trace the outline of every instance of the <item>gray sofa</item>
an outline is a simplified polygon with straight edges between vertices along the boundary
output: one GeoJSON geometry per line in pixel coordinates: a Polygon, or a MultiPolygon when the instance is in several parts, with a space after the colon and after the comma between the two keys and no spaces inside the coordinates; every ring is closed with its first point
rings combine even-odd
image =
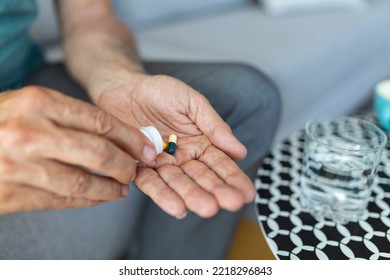
{"type": "MultiPolygon", "coordinates": [[[[231,61],[248,63],[258,68],[270,76],[280,90],[283,106],[282,117],[276,140],[280,140],[295,130],[301,128],[308,119],[321,115],[336,116],[350,113],[368,99],[375,83],[390,76],[390,9],[390,0],[371,0],[368,8],[364,10],[351,10],[320,12],[276,17],[267,16],[258,3],[250,0],[163,0],[114,0],[114,7],[122,21],[134,30],[142,57],[146,59],[197,61],[231,61]]],[[[58,31],[54,21],[51,1],[40,0],[41,15],[32,30],[33,37],[45,47],[48,60],[53,61],[61,59],[61,53],[58,47],[58,31]]]]}

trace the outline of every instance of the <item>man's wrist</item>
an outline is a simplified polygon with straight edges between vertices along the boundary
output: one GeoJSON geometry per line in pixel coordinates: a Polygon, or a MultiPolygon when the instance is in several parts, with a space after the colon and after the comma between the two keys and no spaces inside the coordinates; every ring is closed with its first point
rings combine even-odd
{"type": "Polygon", "coordinates": [[[104,93],[112,92],[119,88],[126,88],[126,92],[131,92],[140,79],[142,79],[146,75],[142,67],[143,66],[134,66],[136,65],[130,67],[114,63],[112,63],[108,66],[104,67],[100,67],[100,70],[96,70],[97,72],[89,78],[87,86],[87,90],[92,100],[95,104],[99,104],[100,96],[104,93]]]}

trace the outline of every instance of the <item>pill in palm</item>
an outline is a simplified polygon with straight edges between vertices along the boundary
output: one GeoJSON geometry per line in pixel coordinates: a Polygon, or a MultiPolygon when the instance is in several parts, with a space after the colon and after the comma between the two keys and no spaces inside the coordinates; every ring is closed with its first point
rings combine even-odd
{"type": "Polygon", "coordinates": [[[167,153],[171,155],[173,155],[175,153],[177,140],[177,136],[174,134],[170,135],[169,137],[167,149],[167,153]]]}

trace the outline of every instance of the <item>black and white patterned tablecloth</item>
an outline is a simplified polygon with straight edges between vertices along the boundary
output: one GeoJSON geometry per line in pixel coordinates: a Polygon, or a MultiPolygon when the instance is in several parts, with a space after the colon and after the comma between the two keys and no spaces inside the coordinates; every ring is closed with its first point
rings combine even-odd
{"type": "MultiPolygon", "coordinates": [[[[374,184],[373,191],[367,210],[361,220],[344,224],[340,224],[329,220],[319,221],[313,218],[311,214],[302,210],[299,202],[300,186],[300,176],[302,164],[304,141],[304,132],[300,131],[295,133],[287,140],[275,146],[271,153],[264,159],[255,181],[257,196],[255,202],[258,213],[258,219],[270,247],[274,254],[280,259],[390,259],[390,147],[387,147],[382,156],[382,160],[378,169],[378,174],[374,184]]],[[[373,116],[366,116],[365,119],[374,122],[373,116]]]]}

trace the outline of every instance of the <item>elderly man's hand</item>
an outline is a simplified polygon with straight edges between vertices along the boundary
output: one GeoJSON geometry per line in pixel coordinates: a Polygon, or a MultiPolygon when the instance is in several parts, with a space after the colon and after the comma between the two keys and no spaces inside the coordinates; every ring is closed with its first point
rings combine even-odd
{"type": "Polygon", "coordinates": [[[27,87],[20,90],[7,92],[0,95],[0,213],[9,213],[21,211],[86,207],[96,205],[106,201],[123,199],[129,191],[128,184],[135,178],[136,170],[136,160],[146,163],[155,160],[155,153],[149,140],[137,129],[127,125],[102,110],[85,103],[45,88],[35,87],[27,87]],[[107,175],[107,177],[98,176],[86,171],[84,167],[107,175]]]}
{"type": "MultiPolygon", "coordinates": [[[[160,132],[166,142],[170,134],[176,134],[178,138],[176,153],[172,156],[165,153],[159,155],[153,164],[145,165],[139,165],[135,181],[139,188],[148,195],[167,213],[178,218],[182,217],[186,212],[187,208],[203,217],[210,217],[216,214],[219,208],[235,211],[254,199],[255,191],[252,182],[240,169],[233,160],[243,159],[246,155],[246,149],[233,135],[230,128],[215,111],[203,96],[179,80],[166,76],[151,76],[133,73],[128,81],[123,80],[118,83],[113,82],[102,92],[97,104],[124,122],[137,127],[151,125],[155,126],[160,132]]],[[[116,81],[121,79],[112,79],[116,81]]]]}

